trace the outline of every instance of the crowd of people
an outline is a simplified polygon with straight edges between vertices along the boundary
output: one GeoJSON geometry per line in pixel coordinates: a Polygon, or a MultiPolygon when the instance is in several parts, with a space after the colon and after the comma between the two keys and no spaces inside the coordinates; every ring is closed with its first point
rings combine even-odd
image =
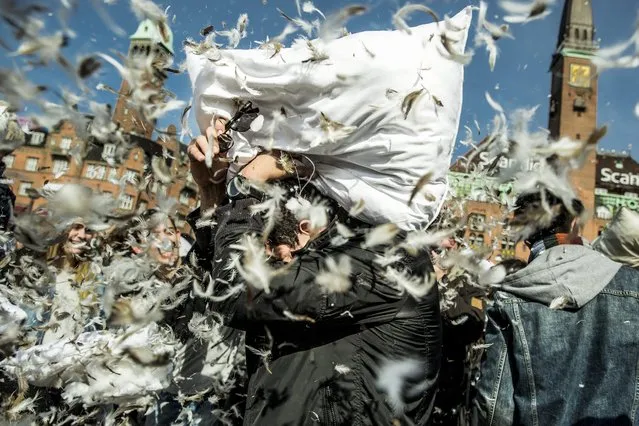
{"type": "Polygon", "coordinates": [[[281,166],[284,156],[295,164],[295,156],[278,151],[262,152],[229,181],[218,178],[229,165],[219,141],[227,123],[221,119],[188,146],[192,175],[200,190],[201,206],[188,217],[196,238],[187,255],[174,220],[166,212],[150,209],[119,225],[96,230],[82,217],[67,219],[64,233],[43,251],[34,250],[17,232],[13,241],[12,193],[3,185],[2,333],[3,411],[8,420],[61,421],[61,414],[77,423],[108,423],[108,419],[130,424],[243,424],[247,425],[344,424],[558,424],[637,424],[639,413],[638,387],[639,338],[635,330],[639,284],[632,212],[622,209],[607,231],[591,246],[579,236],[578,218],[584,206],[576,199],[569,206],[546,188],[517,198],[513,221],[521,221],[543,210],[552,210],[551,221],[540,221],[524,240],[531,250],[530,258],[483,265],[482,276],[494,276],[486,286],[454,258],[462,242],[449,237],[426,250],[401,249],[390,260],[385,248],[402,240],[399,231],[383,244],[372,244],[369,237],[376,227],[359,220],[313,187],[313,174],[281,166]],[[292,202],[322,207],[323,219],[296,214],[292,202]],[[421,294],[399,290],[394,279],[421,284],[421,294]],[[390,263],[399,276],[394,278],[383,270],[390,263]],[[213,144],[213,162],[206,164],[210,140],[213,144]],[[267,205],[274,209],[272,215],[257,214],[267,205]],[[129,341],[141,333],[147,336],[136,344],[129,341]]]}

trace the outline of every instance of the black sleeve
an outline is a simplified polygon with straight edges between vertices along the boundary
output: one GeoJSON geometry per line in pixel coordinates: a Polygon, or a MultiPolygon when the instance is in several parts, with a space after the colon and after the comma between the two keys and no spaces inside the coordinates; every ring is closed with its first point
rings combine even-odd
{"type": "Polygon", "coordinates": [[[201,217],[201,209],[198,208],[189,214],[186,219],[195,236],[195,242],[187,256],[187,260],[193,253],[196,257],[199,265],[206,270],[208,270],[212,260],[214,252],[214,242],[213,237],[216,227],[215,221],[200,221],[201,217]]]}
{"type": "Polygon", "coordinates": [[[277,275],[270,280],[270,292],[258,291],[243,279],[241,275],[228,266],[228,261],[236,250],[232,247],[245,234],[259,234],[263,225],[261,218],[249,212],[250,205],[257,202],[246,199],[237,202],[221,214],[215,238],[215,254],[212,267],[213,275],[217,282],[230,288],[240,285],[243,290],[224,300],[214,304],[213,309],[224,315],[226,323],[232,327],[246,329],[253,322],[285,321],[289,322],[293,319],[315,323],[319,325],[368,324],[388,321],[394,318],[408,298],[383,279],[379,268],[372,261],[375,254],[362,248],[357,244],[347,244],[340,247],[317,251],[305,251],[289,266],[280,265],[277,275]],[[351,277],[352,287],[348,293],[325,293],[315,280],[327,256],[339,256],[341,253],[351,257],[352,271],[351,277]]]}

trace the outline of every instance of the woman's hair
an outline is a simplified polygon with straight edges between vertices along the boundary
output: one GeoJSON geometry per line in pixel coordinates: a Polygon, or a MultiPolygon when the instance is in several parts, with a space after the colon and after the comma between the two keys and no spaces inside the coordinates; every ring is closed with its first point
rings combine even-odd
{"type": "Polygon", "coordinates": [[[69,234],[72,228],[72,227],[78,223],[70,225],[66,232],[64,240],[50,246],[47,251],[46,256],[46,263],[52,266],[59,270],[69,267],[73,268],[74,277],[77,282],[81,282],[93,276],[91,269],[91,261],[83,258],[74,256],[70,258],[64,251],[64,247],[68,240],[69,234]]]}

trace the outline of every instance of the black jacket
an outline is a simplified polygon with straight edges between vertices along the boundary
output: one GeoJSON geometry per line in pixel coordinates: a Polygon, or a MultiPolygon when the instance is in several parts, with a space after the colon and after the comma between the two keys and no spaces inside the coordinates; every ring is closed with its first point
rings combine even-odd
{"type": "MultiPolygon", "coordinates": [[[[400,424],[427,424],[432,409],[441,355],[441,328],[437,287],[418,302],[406,294],[402,294],[384,279],[382,269],[372,261],[379,252],[361,248],[363,233],[341,246],[332,246],[330,242],[335,233],[335,219],[324,233],[296,254],[295,260],[284,273],[271,279],[269,295],[250,288],[222,302],[209,304],[209,308],[221,313],[229,326],[246,331],[247,365],[249,377],[244,425],[391,425],[396,418],[400,424]],[[403,414],[395,414],[377,385],[377,373],[384,360],[417,360],[423,362],[421,373],[404,384],[402,391],[406,403],[403,414]],[[350,292],[342,294],[325,294],[315,280],[328,256],[348,255],[351,259],[353,284],[350,292]],[[290,320],[283,311],[311,319],[315,322],[290,320]],[[414,392],[415,385],[425,385],[420,392],[414,392]]],[[[241,276],[227,266],[235,245],[244,234],[259,234],[263,227],[261,217],[249,213],[249,206],[258,201],[248,198],[217,208],[217,228],[199,231],[197,244],[200,258],[210,258],[213,276],[221,287],[225,283],[230,287],[242,283],[241,276]]],[[[406,257],[404,263],[413,273],[422,275],[433,271],[429,256],[423,255],[417,258],[406,257]]]]}

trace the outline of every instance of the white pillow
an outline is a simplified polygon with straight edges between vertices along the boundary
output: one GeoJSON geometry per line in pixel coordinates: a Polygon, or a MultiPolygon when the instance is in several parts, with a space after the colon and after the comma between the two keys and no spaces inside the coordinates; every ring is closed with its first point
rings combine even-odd
{"type": "MultiPolygon", "coordinates": [[[[251,100],[265,118],[263,127],[242,133],[232,132],[236,144],[229,154],[235,157],[238,165],[246,164],[256,153],[257,146],[306,153],[317,167],[318,177],[315,182],[319,189],[348,209],[363,199],[364,209],[359,218],[373,224],[393,222],[408,230],[427,226],[437,214],[447,190],[446,177],[458,128],[462,102],[463,65],[449,59],[439,35],[445,29],[445,22],[422,25],[411,29],[411,34],[401,31],[362,32],[326,42],[319,39],[311,41],[317,50],[329,57],[325,60],[307,62],[312,55],[306,40],[299,40],[273,56],[273,50],[221,50],[221,60],[215,62],[187,51],[187,64],[194,91],[193,109],[201,131],[208,127],[214,114],[229,117],[235,113],[234,99],[251,100]],[[433,179],[408,207],[409,197],[418,179],[427,173],[433,173],[433,179]],[[349,131],[331,134],[320,126],[322,113],[330,120],[340,123],[349,131]],[[423,89],[406,118],[401,107],[407,94],[423,89]],[[287,117],[281,116],[282,107],[287,117]]],[[[446,35],[457,52],[464,52],[472,14],[469,6],[450,19],[454,32],[447,27],[446,35]]],[[[230,176],[238,171],[238,166],[230,169],[230,176]]]]}
{"type": "Polygon", "coordinates": [[[607,229],[591,244],[593,249],[605,255],[615,261],[626,264],[635,268],[639,268],[639,213],[623,207],[615,214],[607,229]]]}

